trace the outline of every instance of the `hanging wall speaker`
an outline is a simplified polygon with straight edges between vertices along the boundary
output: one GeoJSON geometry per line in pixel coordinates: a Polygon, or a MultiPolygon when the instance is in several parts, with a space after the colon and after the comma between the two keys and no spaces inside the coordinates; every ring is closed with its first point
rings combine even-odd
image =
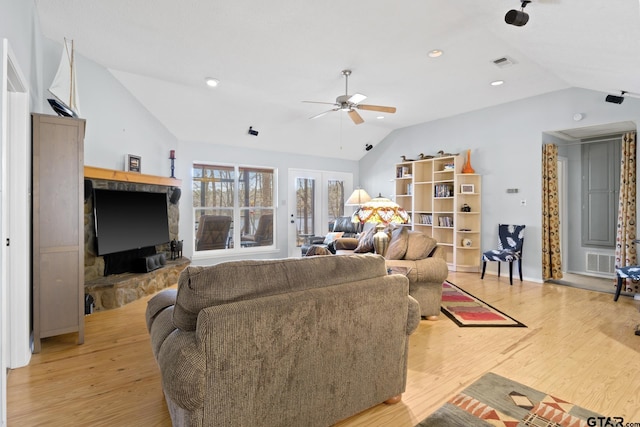
{"type": "Polygon", "coordinates": [[[181,195],[181,189],[179,188],[175,188],[172,193],[169,200],[171,204],[177,204],[180,199],[181,195]]]}

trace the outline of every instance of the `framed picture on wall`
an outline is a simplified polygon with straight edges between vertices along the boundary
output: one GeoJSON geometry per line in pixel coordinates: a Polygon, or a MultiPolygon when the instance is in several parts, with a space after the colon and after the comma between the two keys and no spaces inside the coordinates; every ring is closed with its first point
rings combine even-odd
{"type": "Polygon", "coordinates": [[[129,154],[128,157],[128,171],[131,172],[135,172],[140,173],[141,171],[141,158],[142,157],[129,154]]]}
{"type": "Polygon", "coordinates": [[[472,184],[461,184],[460,188],[460,192],[461,194],[465,194],[474,193],[474,185],[472,184]]]}

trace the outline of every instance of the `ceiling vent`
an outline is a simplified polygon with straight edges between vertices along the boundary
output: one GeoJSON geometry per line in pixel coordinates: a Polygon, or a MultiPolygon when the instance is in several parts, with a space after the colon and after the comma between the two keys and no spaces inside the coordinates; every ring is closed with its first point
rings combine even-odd
{"type": "Polygon", "coordinates": [[[504,68],[509,67],[515,64],[514,60],[506,56],[493,60],[494,65],[495,65],[500,68],[504,68]]]}

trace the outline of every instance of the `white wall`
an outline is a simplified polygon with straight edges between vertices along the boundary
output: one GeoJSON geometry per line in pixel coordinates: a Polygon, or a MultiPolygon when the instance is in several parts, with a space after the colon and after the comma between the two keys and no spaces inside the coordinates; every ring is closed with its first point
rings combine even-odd
{"type": "MultiPolygon", "coordinates": [[[[85,165],[125,171],[125,159],[128,154],[142,156],[142,173],[163,176],[170,176],[169,150],[178,148],[178,140],[145,108],[113,76],[107,69],[78,53],[81,41],[76,41],[76,66],[80,116],[86,120],[85,149],[85,165]]],[[[63,48],[62,41],[44,40],[44,81],[47,88],[55,75],[63,48]]],[[[45,99],[52,96],[46,90],[43,99],[43,112],[47,114],[55,114],[45,99]]]]}
{"type": "Polygon", "coordinates": [[[395,163],[400,161],[400,154],[414,159],[418,153],[434,154],[441,150],[454,153],[472,149],[471,162],[477,173],[483,175],[482,216],[482,246],[485,251],[497,246],[497,223],[526,223],[523,270],[523,275],[532,280],[542,281],[541,256],[541,148],[544,132],[624,121],[640,122],[640,100],[627,97],[622,105],[607,103],[603,100],[607,94],[576,88],[572,88],[418,125],[392,132],[360,161],[361,184],[370,194],[380,191],[385,195],[391,195],[393,191],[392,177],[395,163]],[[584,113],[585,118],[578,124],[572,119],[576,112],[584,113]],[[506,188],[519,188],[519,194],[506,194],[506,188]],[[520,206],[521,198],[528,202],[524,208],[520,206]]]}

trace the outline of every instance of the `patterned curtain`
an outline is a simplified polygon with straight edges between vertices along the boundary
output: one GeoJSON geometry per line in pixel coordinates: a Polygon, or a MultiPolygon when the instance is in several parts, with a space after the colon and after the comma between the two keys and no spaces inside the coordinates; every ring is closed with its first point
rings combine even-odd
{"type": "MultiPolygon", "coordinates": [[[[622,140],[619,202],[615,256],[616,260],[615,265],[619,267],[633,265],[637,265],[636,247],[634,241],[636,238],[636,132],[631,132],[623,135],[622,140]]],[[[639,292],[639,287],[637,282],[632,282],[631,279],[626,279],[625,288],[626,292],[639,292]]]]}
{"type": "Polygon", "coordinates": [[[542,234],[542,275],[543,280],[562,278],[561,258],[559,228],[559,210],[558,189],[557,166],[557,146],[553,144],[543,144],[542,179],[542,210],[543,215],[542,234]]]}

